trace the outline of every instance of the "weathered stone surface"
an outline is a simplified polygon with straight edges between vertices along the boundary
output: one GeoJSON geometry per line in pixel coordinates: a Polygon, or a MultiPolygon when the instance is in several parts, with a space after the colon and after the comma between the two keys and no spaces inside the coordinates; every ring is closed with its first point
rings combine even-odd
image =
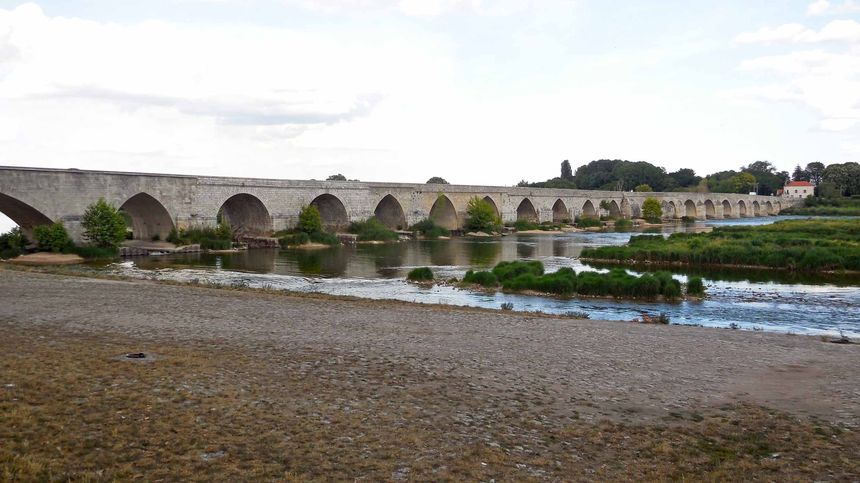
{"type": "Polygon", "coordinates": [[[513,222],[520,218],[533,219],[540,222],[570,220],[582,215],[616,214],[630,218],[640,216],[642,202],[648,197],[658,198],[663,204],[665,218],[692,216],[699,218],[748,217],[775,214],[796,201],[769,196],[711,193],[646,193],[482,186],[290,180],[216,177],[12,167],[0,167],[0,210],[26,230],[48,221],[62,221],[76,241],[81,239],[80,219],[86,207],[100,197],[122,208],[131,216],[135,237],[140,239],[163,238],[173,227],[215,226],[220,213],[240,235],[265,236],[273,231],[294,227],[301,206],[315,204],[320,209],[327,226],[340,229],[350,222],[375,216],[393,228],[402,228],[428,217],[448,228],[461,228],[468,200],[476,196],[492,201],[504,222],[513,222]]]}

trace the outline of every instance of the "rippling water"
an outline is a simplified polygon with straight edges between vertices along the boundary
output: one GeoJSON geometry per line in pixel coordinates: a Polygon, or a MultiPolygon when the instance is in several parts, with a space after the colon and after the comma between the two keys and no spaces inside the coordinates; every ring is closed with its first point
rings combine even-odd
{"type": "MultiPolygon", "coordinates": [[[[467,269],[490,267],[503,260],[535,259],[543,262],[549,272],[569,266],[577,271],[601,269],[580,264],[578,257],[584,247],[627,243],[630,233],[572,233],[560,235],[514,235],[500,238],[411,241],[393,244],[344,246],[320,250],[254,250],[233,254],[187,254],[135,259],[103,268],[131,276],[288,290],[418,302],[497,308],[503,303],[513,303],[514,310],[559,313],[575,311],[588,313],[592,319],[629,320],[644,315],[668,314],[673,323],[713,326],[800,333],[837,333],[840,329],[853,336],[860,335],[860,294],[856,280],[840,279],[834,283],[823,278],[780,275],[778,281],[769,281],[775,274],[756,272],[700,272],[705,278],[708,297],[703,301],[687,301],[672,303],[579,298],[554,298],[498,293],[494,294],[478,293],[449,286],[422,287],[403,281],[410,268],[431,265],[438,279],[461,278],[467,269]]],[[[690,227],[674,226],[661,228],[653,234],[658,236],[681,230],[699,230],[716,225],[769,223],[786,217],[736,220],[716,220],[690,227]]],[[[686,273],[675,270],[675,277],[684,281],[686,273]]]]}

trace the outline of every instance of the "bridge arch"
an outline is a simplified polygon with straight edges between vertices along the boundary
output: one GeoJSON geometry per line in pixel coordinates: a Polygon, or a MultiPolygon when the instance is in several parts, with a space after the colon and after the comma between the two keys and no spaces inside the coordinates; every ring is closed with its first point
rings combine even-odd
{"type": "Polygon", "coordinates": [[[20,227],[27,238],[32,241],[33,239],[33,230],[36,226],[53,224],[53,221],[37,209],[22,201],[7,195],[0,193],[0,211],[20,227]]]}
{"type": "Polygon", "coordinates": [[[695,203],[691,200],[687,200],[684,204],[685,212],[685,216],[690,217],[697,218],[697,208],[695,203]]]}
{"type": "Polygon", "coordinates": [[[175,227],[171,215],[161,202],[148,193],[142,192],[129,197],[118,209],[127,216],[132,233],[132,238],[138,240],[165,240],[170,232],[175,227]]]}
{"type": "Polygon", "coordinates": [[[710,199],[705,201],[704,206],[705,215],[706,219],[712,219],[717,217],[714,203],[710,199]]]}
{"type": "Polygon", "coordinates": [[[387,194],[377,205],[374,212],[374,216],[382,223],[390,229],[406,229],[406,221],[405,214],[399,201],[391,194],[387,194]]]}
{"type": "Polygon", "coordinates": [[[321,218],[324,229],[330,232],[336,232],[345,229],[349,224],[349,217],[343,202],[337,197],[329,193],[325,193],[314,198],[310,205],[316,207],[320,213],[321,218]]]}
{"type": "Polygon", "coordinates": [[[753,209],[753,215],[757,217],[757,216],[761,216],[761,207],[758,201],[754,200],[752,205],[753,209]]]}
{"type": "Polygon", "coordinates": [[[619,204],[614,200],[608,201],[608,208],[609,214],[611,218],[620,218],[623,216],[619,204]]]}
{"type": "Polygon", "coordinates": [[[678,218],[677,209],[676,205],[675,205],[674,201],[663,201],[662,206],[663,218],[669,219],[673,219],[678,218]]]}
{"type": "Polygon", "coordinates": [[[437,225],[449,230],[455,230],[461,228],[456,210],[452,202],[447,196],[440,194],[437,198],[432,207],[429,214],[429,218],[437,225]]]}
{"type": "Polygon", "coordinates": [[[587,200],[583,205],[582,210],[582,216],[588,218],[598,218],[597,212],[594,205],[591,200],[587,200]]]}
{"type": "Polygon", "coordinates": [[[271,234],[273,230],[273,222],[268,210],[260,199],[253,195],[246,193],[240,193],[230,197],[220,206],[219,213],[221,219],[229,225],[235,238],[243,236],[266,236],[271,234]]]}
{"type": "Polygon", "coordinates": [[[732,206],[730,202],[726,199],[721,202],[723,213],[723,217],[726,218],[733,218],[734,216],[732,206]]]}
{"type": "Polygon", "coordinates": [[[557,199],[553,206],[553,223],[565,223],[570,222],[570,214],[568,209],[565,203],[561,199],[557,199]]]}
{"type": "Polygon", "coordinates": [[[739,200],[737,204],[738,212],[738,217],[747,217],[747,209],[746,204],[743,200],[739,200]]]}
{"type": "Polygon", "coordinates": [[[483,198],[483,200],[489,204],[493,208],[496,218],[500,218],[500,213],[496,204],[492,197],[488,195],[483,198]]]}
{"type": "Polygon", "coordinates": [[[517,209],[517,221],[521,221],[538,222],[539,218],[536,210],[533,204],[528,198],[524,198],[520,203],[517,209]]]}
{"type": "Polygon", "coordinates": [[[765,204],[766,212],[767,215],[773,215],[774,213],[774,209],[773,204],[769,201],[768,200],[765,204]]]}

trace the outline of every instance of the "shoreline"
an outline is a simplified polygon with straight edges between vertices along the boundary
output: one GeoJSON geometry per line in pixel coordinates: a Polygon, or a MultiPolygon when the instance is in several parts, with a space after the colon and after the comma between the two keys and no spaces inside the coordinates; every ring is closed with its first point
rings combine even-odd
{"type": "Polygon", "coordinates": [[[631,267],[640,266],[648,266],[683,267],[693,269],[718,269],[758,270],[777,271],[781,272],[803,274],[807,273],[812,274],[853,275],[860,275],[860,271],[850,270],[823,270],[819,269],[801,270],[794,270],[783,267],[774,267],[759,265],[725,264],[706,264],[675,261],[628,260],[608,259],[603,259],[587,257],[580,257],[579,260],[584,263],[615,265],[631,267]]]}

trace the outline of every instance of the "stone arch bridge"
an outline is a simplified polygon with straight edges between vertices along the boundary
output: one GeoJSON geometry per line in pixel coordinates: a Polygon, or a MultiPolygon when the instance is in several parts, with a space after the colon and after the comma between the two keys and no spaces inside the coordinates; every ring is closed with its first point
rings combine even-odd
{"type": "Polygon", "coordinates": [[[0,167],[0,211],[28,232],[38,225],[61,221],[75,240],[81,240],[80,220],[87,206],[100,198],[122,208],[130,220],[134,238],[141,239],[165,238],[172,228],[216,225],[219,215],[228,221],[238,236],[259,236],[295,226],[301,206],[312,204],[317,206],[328,229],[341,230],[353,221],[376,217],[392,229],[404,228],[427,217],[448,229],[461,229],[469,199],[476,196],[489,201],[504,222],[527,220],[536,222],[573,220],[577,217],[608,215],[629,218],[640,217],[642,202],[648,197],[654,197],[662,203],[664,217],[731,218],[776,215],[793,201],[776,197],[713,193],[708,194],[675,192],[647,193],[508,187],[261,179],[15,167],[0,167]]]}

